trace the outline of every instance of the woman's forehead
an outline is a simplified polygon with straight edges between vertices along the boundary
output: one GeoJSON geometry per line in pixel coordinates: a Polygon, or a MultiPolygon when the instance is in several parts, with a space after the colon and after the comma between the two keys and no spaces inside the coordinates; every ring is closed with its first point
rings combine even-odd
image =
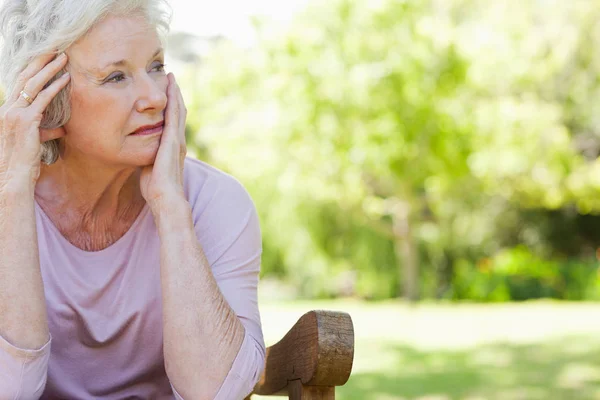
{"type": "Polygon", "coordinates": [[[74,44],[68,52],[71,61],[91,70],[102,70],[113,64],[139,57],[144,58],[152,57],[154,53],[162,47],[156,28],[150,24],[142,17],[115,17],[111,16],[101,21],[95,26],[81,39],[74,44]]]}

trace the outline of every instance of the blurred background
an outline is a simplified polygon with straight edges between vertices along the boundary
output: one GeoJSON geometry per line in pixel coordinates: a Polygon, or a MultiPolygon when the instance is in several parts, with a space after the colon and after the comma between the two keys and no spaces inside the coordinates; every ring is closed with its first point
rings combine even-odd
{"type": "Polygon", "coordinates": [[[600,303],[600,166],[600,2],[583,0],[329,0],[188,2],[171,0],[175,17],[168,50],[168,69],[177,73],[188,107],[188,152],[239,178],[253,197],[261,217],[264,250],[259,296],[267,345],[279,340],[304,312],[317,308],[347,311],[353,316],[356,332],[355,363],[350,381],[336,392],[341,400],[558,399],[600,399],[600,303]]]}

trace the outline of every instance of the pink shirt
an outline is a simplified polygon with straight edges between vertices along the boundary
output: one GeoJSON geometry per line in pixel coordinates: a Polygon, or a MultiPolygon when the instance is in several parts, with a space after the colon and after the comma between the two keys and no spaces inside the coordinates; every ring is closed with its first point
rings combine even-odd
{"type": "MultiPolygon", "coordinates": [[[[19,349],[0,336],[0,399],[182,399],[171,386],[164,369],[159,252],[159,238],[152,214],[146,206],[126,234],[108,248],[95,252],[84,251],[70,244],[36,203],[36,213],[41,269],[44,282],[51,340],[39,350],[19,349]]],[[[257,299],[257,289],[262,248],[259,223],[253,202],[241,184],[230,176],[202,162],[188,158],[185,164],[185,193],[190,203],[196,232],[222,293],[246,329],[245,338],[231,369],[215,399],[230,400],[242,399],[252,390],[264,367],[265,348],[257,299]]]]}

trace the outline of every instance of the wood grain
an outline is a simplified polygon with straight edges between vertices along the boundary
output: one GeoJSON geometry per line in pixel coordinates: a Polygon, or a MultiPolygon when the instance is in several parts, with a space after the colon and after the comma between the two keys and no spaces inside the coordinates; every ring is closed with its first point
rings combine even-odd
{"type": "Polygon", "coordinates": [[[321,399],[325,400],[334,399],[335,387],[344,385],[350,377],[353,362],[354,350],[354,330],[352,320],[349,314],[342,312],[323,310],[313,310],[303,315],[282,340],[267,349],[264,371],[253,392],[260,395],[287,395],[292,399],[300,399],[304,400],[321,399]]]}
{"type": "Polygon", "coordinates": [[[315,386],[309,386],[302,384],[300,380],[294,380],[289,382],[288,386],[289,400],[335,400],[335,387],[315,386]]]}

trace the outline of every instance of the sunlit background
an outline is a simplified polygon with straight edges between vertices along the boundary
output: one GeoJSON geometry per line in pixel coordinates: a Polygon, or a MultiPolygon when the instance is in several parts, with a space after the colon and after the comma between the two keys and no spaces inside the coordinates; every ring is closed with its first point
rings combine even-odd
{"type": "Polygon", "coordinates": [[[278,341],[300,316],[311,309],[345,310],[352,315],[356,331],[356,353],[352,377],[336,394],[341,400],[560,399],[600,399],[600,304],[599,246],[600,242],[600,5],[598,1],[518,0],[335,0],[186,2],[173,0],[175,16],[169,47],[170,68],[180,77],[189,111],[188,138],[190,153],[236,176],[250,192],[260,213],[265,246],[259,295],[267,344],[278,341]]]}

